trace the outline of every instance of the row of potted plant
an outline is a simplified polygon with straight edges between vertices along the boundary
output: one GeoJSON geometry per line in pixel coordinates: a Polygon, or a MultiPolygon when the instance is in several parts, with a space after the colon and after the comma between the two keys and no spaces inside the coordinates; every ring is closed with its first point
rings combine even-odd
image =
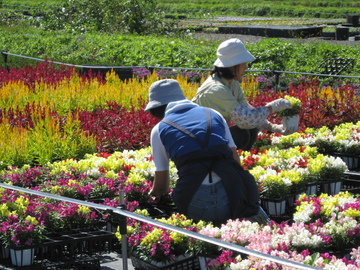
{"type": "MultiPolygon", "coordinates": [[[[46,63],[36,67],[29,67],[22,69],[0,70],[1,85],[0,98],[1,109],[0,138],[4,143],[0,149],[2,160],[0,168],[5,168],[9,165],[21,166],[25,164],[36,165],[44,165],[48,162],[70,158],[81,159],[86,153],[123,151],[125,149],[138,149],[149,146],[149,138],[150,130],[158,121],[142,110],[144,109],[149,85],[162,76],[176,76],[158,71],[141,78],[136,76],[123,82],[115,72],[109,72],[104,78],[96,74],[80,75],[73,70],[57,69],[46,63]],[[16,88],[17,96],[11,95],[16,88]],[[44,131],[44,125],[46,130],[51,130],[50,134],[44,131]],[[77,140],[70,140],[75,136],[77,140]]],[[[319,128],[325,125],[330,129],[341,123],[355,121],[359,111],[358,87],[356,85],[343,83],[335,87],[320,87],[316,80],[307,78],[289,84],[287,91],[277,91],[269,86],[263,85],[260,74],[257,78],[252,75],[243,80],[242,86],[251,104],[257,108],[274,99],[288,96],[301,101],[301,110],[299,114],[299,125],[301,132],[307,127],[319,128]]],[[[195,95],[199,83],[190,83],[187,77],[177,74],[176,78],[185,92],[186,96],[190,99],[195,95]]],[[[280,115],[273,114],[269,120],[275,123],[281,123],[280,115]]]]}
{"type": "MultiPolygon", "coordinates": [[[[290,224],[286,222],[278,223],[273,221],[267,225],[261,225],[244,220],[230,220],[220,227],[216,227],[209,223],[200,222],[196,223],[182,215],[175,214],[167,218],[156,219],[162,222],[241,246],[257,251],[312,266],[327,269],[358,269],[360,265],[360,228],[359,224],[360,216],[359,206],[360,202],[359,198],[347,192],[342,192],[336,195],[331,196],[324,194],[318,197],[302,195],[297,202],[297,210],[294,216],[294,222],[290,224]]],[[[212,244],[203,242],[162,228],[133,220],[128,221],[128,243],[132,255],[149,262],[166,263],[181,255],[204,257],[207,269],[290,269],[276,263],[260,259],[254,256],[245,256],[232,251],[219,248],[212,244]]],[[[117,232],[117,236],[120,241],[122,236],[117,232]]]]}
{"type": "Polygon", "coordinates": [[[358,155],[360,154],[360,120],[355,123],[342,123],[336,126],[331,129],[328,127],[324,126],[320,128],[306,128],[303,133],[294,133],[290,135],[286,136],[271,136],[271,144],[274,145],[280,144],[285,145],[305,145],[316,146],[320,152],[325,153],[331,154],[338,153],[358,155]]]}
{"type": "MultiPolygon", "coordinates": [[[[151,203],[153,198],[148,194],[151,188],[154,172],[150,147],[135,151],[131,150],[109,154],[89,154],[83,159],[79,160],[71,159],[50,163],[45,167],[39,167],[24,166],[20,168],[16,167],[11,167],[1,172],[1,182],[22,187],[30,188],[71,198],[93,201],[103,199],[102,203],[112,206],[118,205],[118,197],[120,189],[124,191],[126,200],[129,209],[133,210],[143,203],[151,203]]],[[[263,198],[279,198],[279,191],[288,194],[307,184],[310,178],[320,180],[330,175],[340,176],[347,168],[341,160],[316,153],[316,148],[308,147],[294,147],[287,149],[269,149],[251,153],[241,152],[242,164],[256,177],[263,198]]],[[[9,190],[1,189],[2,209],[1,222],[8,222],[9,215],[13,214],[26,219],[28,215],[34,215],[40,225],[45,225],[47,231],[63,230],[80,226],[94,226],[94,218],[100,216],[93,210],[87,210],[86,216],[83,209],[71,204],[58,203],[46,204],[46,200],[23,195],[20,199],[16,199],[18,194],[9,190]],[[20,213],[15,214],[17,209],[21,209],[20,213]]],[[[171,188],[175,184],[177,170],[172,162],[170,169],[171,179],[171,188]]],[[[102,217],[110,217],[105,213],[102,217]]],[[[8,226],[4,223],[4,229],[8,226]]]]}
{"type": "Polygon", "coordinates": [[[341,158],[320,154],[315,147],[299,146],[284,148],[273,146],[270,148],[256,149],[249,151],[242,151],[240,154],[242,166],[250,171],[255,178],[259,186],[260,191],[263,199],[278,199],[287,198],[290,194],[302,191],[310,184],[320,182],[326,182],[330,180],[341,180],[344,174],[348,169],[345,163],[341,158]]]}

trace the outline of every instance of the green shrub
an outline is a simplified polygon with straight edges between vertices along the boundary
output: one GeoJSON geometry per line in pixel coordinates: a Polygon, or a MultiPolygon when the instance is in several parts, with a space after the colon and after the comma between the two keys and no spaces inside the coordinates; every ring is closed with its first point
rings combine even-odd
{"type": "Polygon", "coordinates": [[[80,33],[97,31],[110,33],[115,31],[118,32],[144,34],[154,33],[165,34],[173,27],[173,23],[163,19],[163,13],[157,9],[156,4],[153,0],[121,0],[117,1],[109,0],[74,0],[66,2],[47,12],[44,18],[40,18],[40,24],[46,30],[65,30],[69,32],[73,32],[80,33]]]}

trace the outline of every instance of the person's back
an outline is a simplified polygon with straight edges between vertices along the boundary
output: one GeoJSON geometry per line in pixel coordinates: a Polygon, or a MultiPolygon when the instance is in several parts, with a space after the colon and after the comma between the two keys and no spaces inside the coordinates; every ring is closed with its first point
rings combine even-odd
{"type": "Polygon", "coordinates": [[[228,141],[225,137],[225,130],[224,123],[221,116],[213,110],[208,110],[204,107],[198,106],[190,102],[186,101],[184,102],[170,103],[167,107],[166,113],[164,118],[160,124],[159,129],[160,137],[166,149],[170,155],[171,159],[177,158],[189,153],[201,150],[217,145],[224,145],[228,148],[228,141]],[[193,137],[177,128],[166,123],[166,121],[170,121],[181,127],[184,130],[190,131],[193,137]]]}
{"type": "Polygon", "coordinates": [[[152,194],[159,195],[166,193],[169,186],[169,157],[173,160],[178,171],[179,178],[173,191],[172,195],[179,212],[195,220],[211,221],[215,223],[220,224],[231,218],[250,218],[257,216],[252,220],[267,223],[267,216],[263,212],[259,215],[259,195],[257,185],[251,174],[243,169],[239,163],[239,158],[227,124],[221,114],[209,108],[202,107],[188,100],[182,95],[182,91],[175,80],[163,80],[153,84],[150,89],[150,101],[145,110],[162,120],[152,129],[151,136],[152,153],[156,171],[152,194]],[[169,94],[173,92],[173,99],[169,94]]]}

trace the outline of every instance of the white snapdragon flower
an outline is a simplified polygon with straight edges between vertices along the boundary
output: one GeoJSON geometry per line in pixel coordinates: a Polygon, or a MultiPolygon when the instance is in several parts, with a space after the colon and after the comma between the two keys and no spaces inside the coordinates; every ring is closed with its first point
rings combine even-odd
{"type": "Polygon", "coordinates": [[[322,245],[322,238],[318,235],[313,234],[306,230],[302,230],[299,234],[293,235],[292,242],[293,245],[296,246],[317,247],[321,245],[322,245]]]}
{"type": "Polygon", "coordinates": [[[316,138],[311,136],[307,136],[309,137],[299,137],[299,138],[294,140],[293,143],[295,145],[306,146],[311,145],[315,145],[316,141],[316,138]]]}
{"type": "Polygon", "coordinates": [[[253,261],[246,259],[247,260],[242,260],[239,262],[235,263],[231,263],[230,265],[230,269],[233,270],[239,270],[250,269],[252,267],[253,263],[253,261]]]}
{"type": "Polygon", "coordinates": [[[93,178],[97,178],[101,176],[102,173],[97,169],[99,168],[92,168],[90,169],[86,171],[85,170],[85,174],[93,178]]]}
{"type": "Polygon", "coordinates": [[[314,205],[312,204],[305,204],[307,205],[302,205],[301,210],[302,211],[298,211],[295,213],[294,214],[293,218],[296,223],[300,223],[303,222],[305,223],[310,221],[311,220],[311,216],[315,209],[314,205]]]}

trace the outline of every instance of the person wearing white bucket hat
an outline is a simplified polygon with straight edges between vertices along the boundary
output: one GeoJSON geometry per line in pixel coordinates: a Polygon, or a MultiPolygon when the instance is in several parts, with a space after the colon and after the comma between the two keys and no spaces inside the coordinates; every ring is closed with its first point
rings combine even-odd
{"type": "Polygon", "coordinates": [[[175,164],[178,175],[178,179],[172,193],[173,200],[179,212],[194,220],[204,220],[219,225],[224,223],[229,219],[241,218],[267,225],[269,218],[260,206],[258,187],[253,176],[241,167],[235,145],[228,126],[224,118],[215,110],[197,105],[184,97],[183,92],[176,80],[170,79],[165,79],[153,83],[149,90],[149,102],[144,110],[161,120],[152,130],[150,138],[153,160],[155,167],[155,175],[151,195],[158,197],[169,193],[170,176],[169,171],[169,164],[170,158],[175,164]]]}
{"type": "Polygon", "coordinates": [[[269,102],[263,107],[255,108],[249,104],[241,87],[240,83],[247,69],[247,63],[252,62],[256,59],[245,47],[241,40],[236,38],[232,38],[221,43],[217,50],[217,57],[210,75],[200,87],[192,101],[202,106],[209,107],[214,109],[221,113],[228,123],[232,120],[236,124],[229,128],[233,138],[237,146],[237,149],[250,150],[255,142],[260,130],[267,130],[285,135],[288,135],[297,131],[296,128],[286,128],[282,125],[270,123],[266,118],[272,113],[291,108],[290,102],[282,98],[269,102]]]}

